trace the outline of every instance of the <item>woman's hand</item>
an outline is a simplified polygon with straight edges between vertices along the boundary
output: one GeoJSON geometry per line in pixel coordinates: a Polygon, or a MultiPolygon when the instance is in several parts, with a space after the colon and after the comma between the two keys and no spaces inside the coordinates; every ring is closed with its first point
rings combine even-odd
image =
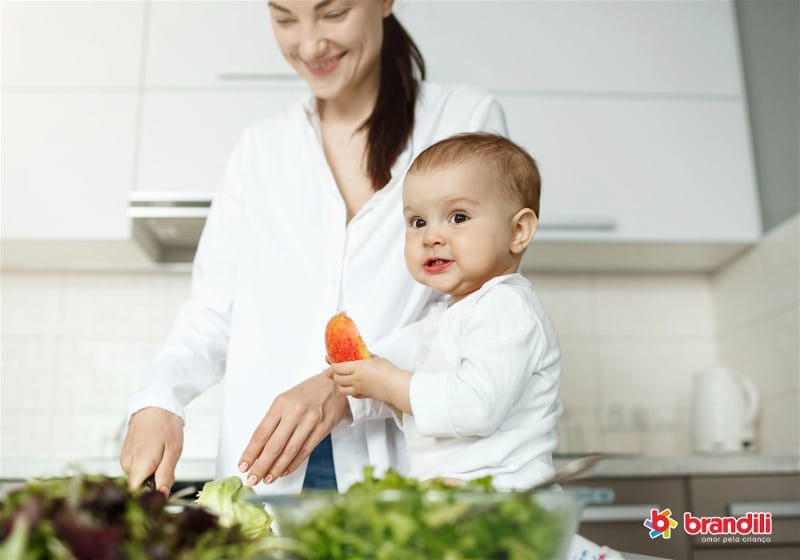
{"type": "Polygon", "coordinates": [[[306,380],[278,396],[253,434],[239,461],[239,472],[249,472],[247,483],[252,486],[262,480],[268,484],[298,468],[318,444],[348,412],[349,408],[346,398],[338,391],[334,382],[321,373],[306,380]]]}
{"type": "Polygon", "coordinates": [[[331,364],[327,374],[337,385],[342,394],[356,398],[371,398],[385,402],[396,409],[410,414],[409,389],[412,373],[397,367],[386,359],[374,355],[369,359],[331,364]]]}
{"type": "Polygon", "coordinates": [[[131,418],[120,458],[120,465],[128,475],[128,485],[131,490],[138,488],[151,474],[155,475],[156,489],[167,495],[175,479],[174,472],[183,447],[183,420],[175,414],[161,408],[149,407],[136,412],[131,418]]]}

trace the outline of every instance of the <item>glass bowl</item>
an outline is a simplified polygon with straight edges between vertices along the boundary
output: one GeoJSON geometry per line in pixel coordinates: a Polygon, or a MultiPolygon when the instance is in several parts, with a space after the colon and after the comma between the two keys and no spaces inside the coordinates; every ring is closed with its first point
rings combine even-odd
{"type": "Polygon", "coordinates": [[[546,489],[527,496],[512,492],[454,489],[450,490],[372,490],[342,494],[317,491],[294,495],[259,496],[274,518],[278,535],[291,544],[296,557],[331,560],[340,559],[410,560],[431,559],[543,559],[564,558],[578,524],[580,503],[570,492],[546,489]]]}

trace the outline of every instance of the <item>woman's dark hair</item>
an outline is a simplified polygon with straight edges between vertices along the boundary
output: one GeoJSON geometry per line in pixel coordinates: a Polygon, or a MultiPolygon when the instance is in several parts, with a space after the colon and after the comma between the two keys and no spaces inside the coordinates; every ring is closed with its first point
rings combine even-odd
{"type": "Polygon", "coordinates": [[[367,172],[376,190],[380,189],[388,183],[391,178],[391,167],[406,145],[413,131],[416,100],[419,92],[419,81],[425,79],[425,64],[421,53],[411,37],[394,15],[391,14],[383,19],[383,41],[381,53],[381,72],[379,90],[376,104],[371,115],[360,128],[368,128],[367,145],[367,172]]]}

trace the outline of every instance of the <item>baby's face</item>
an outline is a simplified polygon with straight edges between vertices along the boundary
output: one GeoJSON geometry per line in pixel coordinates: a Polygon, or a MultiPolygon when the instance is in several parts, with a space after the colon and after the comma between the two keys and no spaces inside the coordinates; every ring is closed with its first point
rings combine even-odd
{"type": "Polygon", "coordinates": [[[405,251],[406,264],[413,277],[419,282],[451,296],[455,302],[479,289],[485,282],[497,276],[517,272],[518,261],[511,250],[513,217],[520,208],[519,204],[501,192],[493,175],[477,164],[462,164],[408,174],[405,180],[403,194],[404,216],[406,224],[405,251]]]}

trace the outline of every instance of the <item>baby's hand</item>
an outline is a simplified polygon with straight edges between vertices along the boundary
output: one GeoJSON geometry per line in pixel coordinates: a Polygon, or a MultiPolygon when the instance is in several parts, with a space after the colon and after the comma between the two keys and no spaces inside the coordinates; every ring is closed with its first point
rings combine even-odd
{"type": "Polygon", "coordinates": [[[368,359],[330,364],[329,375],[339,387],[343,394],[357,398],[369,398],[383,399],[386,385],[397,369],[392,363],[385,359],[377,356],[373,356],[368,359]]]}
{"type": "Polygon", "coordinates": [[[412,415],[409,399],[409,389],[412,372],[400,369],[386,359],[374,355],[368,359],[330,364],[330,370],[333,381],[337,384],[341,393],[356,398],[370,398],[381,401],[398,410],[412,415]]]}

